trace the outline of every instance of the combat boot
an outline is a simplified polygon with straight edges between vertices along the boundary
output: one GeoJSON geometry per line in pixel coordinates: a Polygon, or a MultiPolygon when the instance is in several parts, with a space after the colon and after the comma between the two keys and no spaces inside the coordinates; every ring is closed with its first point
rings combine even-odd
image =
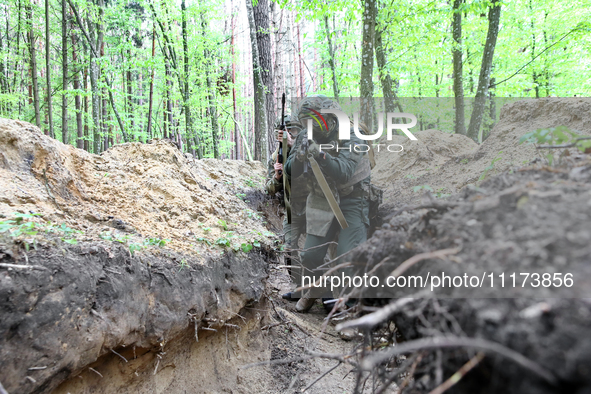
{"type": "Polygon", "coordinates": [[[295,307],[297,312],[304,313],[308,312],[312,307],[314,304],[316,300],[316,298],[311,298],[310,296],[310,292],[308,292],[301,298],[300,298],[295,307]]]}

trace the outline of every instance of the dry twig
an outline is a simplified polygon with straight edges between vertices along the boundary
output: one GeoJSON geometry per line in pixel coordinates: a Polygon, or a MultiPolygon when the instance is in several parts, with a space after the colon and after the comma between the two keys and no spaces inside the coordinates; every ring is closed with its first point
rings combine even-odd
{"type": "Polygon", "coordinates": [[[442,384],[434,389],[428,394],[442,394],[450,388],[461,380],[469,371],[479,364],[484,357],[484,353],[480,352],[472,358],[465,364],[455,373],[442,384]]]}
{"type": "Polygon", "coordinates": [[[557,385],[558,381],[552,372],[543,367],[519,353],[498,343],[483,339],[458,337],[452,336],[428,338],[406,342],[393,347],[386,351],[371,355],[361,362],[361,367],[365,370],[372,370],[378,365],[386,361],[396,355],[426,349],[454,348],[463,347],[479,349],[485,352],[492,352],[503,356],[513,361],[522,367],[535,374],[547,382],[553,385],[557,385]]]}

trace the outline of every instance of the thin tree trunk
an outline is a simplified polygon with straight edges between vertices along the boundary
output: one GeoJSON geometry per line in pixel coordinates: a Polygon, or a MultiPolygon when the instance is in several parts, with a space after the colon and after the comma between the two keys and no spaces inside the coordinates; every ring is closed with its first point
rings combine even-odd
{"type": "MultiPolygon", "coordinates": [[[[152,120],[153,104],[153,100],[154,80],[155,68],[154,64],[152,66],[150,83],[149,98],[148,122],[147,127],[147,134],[149,139],[152,138],[152,120]]],[[[153,25],[152,44],[152,60],[154,63],[155,56],[155,40],[156,24],[154,21],[153,25]]]]}
{"type": "MultiPolygon", "coordinates": [[[[84,125],[84,150],[90,152],[90,142],[89,119],[89,103],[88,96],[89,95],[85,94],[84,99],[84,112],[85,116],[84,117],[85,120],[84,125]]],[[[88,90],[88,69],[86,66],[84,69],[83,89],[86,94],[88,90]]]]}
{"type": "Polygon", "coordinates": [[[235,153],[235,159],[239,161],[239,133],[237,120],[237,113],[236,90],[235,84],[236,82],[235,73],[236,69],[235,52],[235,37],[234,33],[235,27],[235,17],[236,16],[232,15],[231,28],[232,37],[231,38],[231,45],[232,67],[232,86],[233,108],[234,137],[235,143],[234,151],[235,153]]]}
{"type": "Polygon", "coordinates": [[[374,53],[376,11],[376,0],[364,0],[365,5],[363,14],[362,31],[362,51],[361,62],[360,85],[360,96],[361,100],[360,119],[371,131],[372,127],[373,107],[373,79],[374,53]]]}
{"type": "Polygon", "coordinates": [[[489,26],[483,56],[477,91],[475,97],[474,106],[468,130],[468,137],[477,140],[480,144],[482,141],[482,131],[481,126],[490,79],[494,52],[498,35],[501,10],[501,5],[499,0],[493,0],[488,13],[489,26]]]}
{"type": "MultiPolygon", "coordinates": [[[[182,20],[183,57],[183,85],[184,97],[183,101],[184,109],[186,130],[185,135],[188,140],[193,134],[193,130],[191,120],[191,109],[189,103],[190,94],[189,87],[189,65],[188,50],[187,27],[187,15],[185,0],[182,0],[181,4],[182,20]]],[[[197,139],[197,144],[196,148],[199,159],[203,158],[202,150],[198,136],[195,133],[194,137],[197,139]]]]}
{"type": "Polygon", "coordinates": [[[63,91],[62,96],[62,141],[64,144],[68,144],[69,135],[68,134],[68,99],[66,93],[68,89],[68,57],[67,16],[67,0],[61,0],[62,12],[62,82],[62,87],[63,91]]]}
{"type": "MultiPolygon", "coordinates": [[[[210,60],[211,56],[207,47],[206,38],[206,23],[204,13],[201,13],[201,23],[204,48],[205,69],[209,106],[209,115],[211,120],[213,149],[215,159],[219,158],[218,139],[218,129],[219,127],[217,119],[217,110],[215,96],[215,87],[213,87],[212,81],[210,76],[211,68],[211,64],[210,60]]],[[[183,42],[185,67],[186,73],[188,70],[187,40],[186,31],[186,22],[183,18],[183,42]]],[[[188,90],[188,83],[185,88],[188,90]]]]}
{"type": "Polygon", "coordinates": [[[300,91],[301,97],[305,97],[304,74],[302,60],[302,56],[301,43],[300,24],[297,25],[298,47],[298,65],[300,81],[300,91]]]}
{"type": "Polygon", "coordinates": [[[267,121],[266,138],[268,142],[267,151],[267,155],[275,150],[275,142],[272,124],[273,126],[275,119],[275,108],[273,76],[272,70],[271,45],[271,41],[269,31],[269,4],[268,0],[258,0],[257,5],[253,9],[253,15],[256,28],[257,48],[258,48],[260,72],[263,83],[265,87],[265,91],[266,101],[265,99],[267,121]]]}
{"type": "MultiPolygon", "coordinates": [[[[126,70],[127,98],[127,112],[130,122],[130,127],[132,138],[135,139],[135,119],[133,111],[134,111],[133,100],[133,86],[132,88],[133,81],[131,68],[126,70]]],[[[128,62],[131,63],[131,49],[129,49],[127,54],[128,58],[128,62]]]]}
{"type": "Polygon", "coordinates": [[[452,51],[453,59],[453,77],[454,75],[453,87],[455,99],[455,133],[464,135],[466,134],[465,125],[464,91],[463,86],[463,65],[462,56],[463,52],[462,47],[462,26],[461,11],[459,8],[463,1],[464,0],[454,0],[453,7],[452,32],[453,40],[453,47],[452,51]]]}
{"type": "Polygon", "coordinates": [[[385,27],[384,28],[381,23],[380,26],[376,26],[375,31],[375,51],[383,94],[386,112],[395,112],[397,106],[400,112],[404,112],[393,88],[394,83],[386,68],[387,63],[386,58],[385,51],[383,46],[382,33],[385,27]]]}
{"type": "MultiPolygon", "coordinates": [[[[100,93],[98,85],[99,73],[99,68],[96,57],[96,52],[91,46],[90,51],[90,82],[91,90],[92,112],[92,119],[93,121],[91,129],[93,145],[93,153],[97,154],[100,153],[100,135],[99,131],[100,121],[100,93]]],[[[96,45],[96,38],[94,22],[87,20],[90,39],[90,46],[96,45]]]]}
{"type": "Polygon", "coordinates": [[[339,92],[337,80],[337,76],[335,62],[335,51],[332,42],[331,33],[329,28],[328,17],[326,14],[324,17],[324,22],[325,32],[327,39],[329,54],[329,63],[331,70],[332,74],[333,86],[333,94],[335,99],[339,102],[339,92]]]}
{"type": "Polygon", "coordinates": [[[53,127],[52,105],[51,82],[51,76],[50,53],[50,39],[49,26],[50,22],[49,15],[49,0],[45,0],[45,20],[46,58],[46,86],[48,123],[49,136],[52,138],[55,138],[53,127]]]}
{"type": "MultiPolygon", "coordinates": [[[[80,87],[79,74],[80,70],[76,70],[73,75],[73,87],[76,92],[75,97],[76,122],[77,130],[77,147],[84,150],[84,136],[82,123],[81,100],[79,91],[80,87]]],[[[74,67],[78,67],[77,59],[76,46],[76,37],[74,31],[72,31],[72,58],[74,67]]]]}
{"type": "Polygon", "coordinates": [[[259,160],[265,164],[268,158],[267,139],[267,132],[268,128],[267,121],[268,117],[266,111],[267,106],[266,101],[265,88],[261,74],[261,67],[259,61],[260,57],[258,52],[257,35],[256,27],[253,14],[253,9],[251,0],[246,0],[247,17],[249,22],[252,53],[253,72],[254,94],[255,120],[254,125],[255,139],[254,143],[255,149],[255,160],[259,160]]]}
{"type": "Polygon", "coordinates": [[[35,116],[35,120],[37,127],[41,127],[39,97],[39,92],[37,70],[36,52],[35,45],[35,37],[33,29],[33,18],[31,0],[26,0],[25,9],[28,27],[27,25],[28,40],[30,55],[30,69],[31,79],[30,92],[32,93],[35,116]]]}

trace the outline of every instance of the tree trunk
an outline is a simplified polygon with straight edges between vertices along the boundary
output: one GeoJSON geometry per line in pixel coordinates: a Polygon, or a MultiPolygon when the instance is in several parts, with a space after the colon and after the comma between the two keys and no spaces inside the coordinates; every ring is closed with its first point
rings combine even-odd
{"type": "MultiPolygon", "coordinates": [[[[91,126],[92,139],[93,143],[93,153],[97,154],[100,153],[100,135],[99,131],[100,121],[100,93],[98,85],[99,73],[99,68],[96,57],[96,47],[94,51],[92,47],[90,49],[90,81],[91,91],[92,113],[92,118],[93,122],[91,126]]],[[[96,45],[96,38],[94,22],[87,19],[88,29],[90,37],[90,46],[96,45]]]]}
{"type": "Polygon", "coordinates": [[[68,89],[68,57],[67,16],[67,0],[61,0],[62,12],[62,82],[62,87],[63,91],[62,96],[62,141],[64,144],[68,144],[68,113],[67,108],[68,102],[68,98],[66,93],[68,89]]]}
{"type": "Polygon", "coordinates": [[[49,136],[52,138],[55,138],[53,127],[52,106],[51,77],[50,54],[50,39],[49,26],[50,22],[49,15],[49,0],[45,0],[45,35],[46,43],[45,47],[46,51],[46,86],[48,123],[49,136]]]}
{"type": "Polygon", "coordinates": [[[491,74],[491,70],[495,47],[498,35],[501,10],[501,5],[499,0],[493,0],[489,9],[488,16],[489,24],[486,42],[483,54],[482,62],[477,91],[475,97],[474,106],[468,130],[468,137],[477,140],[480,144],[482,141],[482,130],[480,127],[482,122],[491,74]]]}
{"type": "Polygon", "coordinates": [[[383,94],[386,112],[395,112],[397,106],[400,112],[403,112],[402,108],[394,91],[393,87],[394,83],[385,67],[387,63],[386,58],[385,51],[383,46],[382,33],[385,27],[381,26],[376,26],[375,31],[375,51],[383,94]]]}
{"type": "Polygon", "coordinates": [[[306,94],[304,82],[304,74],[302,60],[302,54],[301,43],[300,24],[298,23],[297,27],[298,49],[298,65],[299,75],[300,91],[301,97],[305,97],[306,94]]]}
{"type": "MultiPolygon", "coordinates": [[[[77,128],[77,141],[76,146],[80,149],[84,149],[84,138],[82,122],[81,99],[79,91],[80,87],[79,74],[79,69],[73,73],[73,87],[76,92],[75,95],[76,124],[77,128]]],[[[72,29],[72,54],[73,66],[77,68],[78,66],[77,60],[76,45],[76,37],[74,32],[72,29]]]]}
{"type": "MultiPolygon", "coordinates": [[[[189,67],[188,50],[187,27],[187,15],[185,0],[182,0],[181,4],[182,18],[182,28],[183,50],[183,84],[184,88],[182,88],[184,95],[183,103],[184,107],[186,130],[185,135],[188,140],[193,134],[189,101],[190,96],[189,83],[189,67]]],[[[194,137],[197,139],[197,144],[196,148],[199,159],[203,158],[202,150],[198,136],[195,133],[194,137]]]]}
{"type": "MultiPolygon", "coordinates": [[[[131,138],[135,140],[135,119],[133,111],[134,108],[133,103],[133,86],[132,88],[133,81],[131,68],[126,70],[127,98],[127,115],[130,121],[130,126],[131,138]]],[[[128,49],[127,55],[128,57],[128,61],[131,62],[131,49],[128,49]]]]}
{"type": "Polygon", "coordinates": [[[30,69],[29,69],[31,76],[31,87],[35,116],[35,120],[37,127],[41,127],[39,97],[39,92],[37,70],[36,52],[35,45],[35,37],[33,29],[33,20],[31,0],[26,0],[25,11],[28,25],[27,28],[28,40],[30,55],[30,69]]]}
{"type": "MultiPolygon", "coordinates": [[[[147,134],[149,139],[152,138],[152,123],[153,101],[154,79],[155,69],[154,64],[152,66],[150,83],[149,98],[148,122],[147,127],[147,134]]],[[[152,44],[152,60],[154,63],[155,56],[155,38],[156,24],[154,21],[153,25],[152,44]]]]}
{"type": "Polygon", "coordinates": [[[453,45],[452,53],[453,59],[453,77],[454,75],[453,87],[455,99],[455,133],[464,135],[466,134],[465,125],[464,91],[463,86],[462,35],[462,28],[461,11],[459,8],[463,1],[464,0],[454,0],[453,7],[452,27],[453,45]]]}
{"type": "Polygon", "coordinates": [[[267,106],[266,101],[265,86],[262,79],[260,66],[257,39],[257,31],[253,14],[253,9],[251,0],[246,0],[247,15],[249,23],[252,52],[254,95],[255,118],[254,125],[255,139],[254,143],[255,149],[255,160],[259,160],[265,164],[268,158],[267,139],[267,132],[268,128],[267,121],[268,117],[266,111],[267,106]]]}
{"type": "Polygon", "coordinates": [[[331,70],[332,74],[333,86],[333,93],[334,97],[337,102],[339,101],[339,91],[338,87],[336,70],[335,61],[335,51],[332,42],[331,33],[329,28],[328,17],[326,14],[324,17],[324,22],[325,32],[327,39],[329,55],[329,63],[331,70]]]}
{"type": "Polygon", "coordinates": [[[235,147],[234,145],[235,159],[239,160],[240,157],[239,152],[239,133],[237,120],[237,113],[236,90],[235,84],[236,82],[235,73],[236,69],[235,50],[235,37],[234,33],[235,27],[235,17],[236,16],[232,15],[231,28],[231,35],[232,33],[231,42],[232,70],[232,87],[233,109],[233,115],[234,133],[235,147]]]}
{"type": "MultiPolygon", "coordinates": [[[[218,129],[219,127],[217,119],[217,110],[215,96],[215,88],[212,83],[210,75],[212,69],[210,59],[211,59],[211,55],[207,47],[206,32],[206,23],[204,13],[201,13],[201,21],[204,51],[205,70],[208,94],[207,93],[209,104],[209,114],[211,121],[213,149],[215,159],[219,158],[218,139],[218,129]]],[[[184,56],[186,64],[186,69],[187,71],[188,59],[186,44],[186,24],[183,18],[184,27],[183,32],[183,38],[184,56]]],[[[188,89],[188,84],[185,88],[188,89]]]]}
{"type": "Polygon", "coordinates": [[[275,145],[273,130],[273,126],[275,119],[275,106],[272,68],[271,47],[271,41],[269,31],[269,5],[268,0],[258,0],[257,4],[253,9],[253,15],[256,28],[256,36],[259,59],[260,73],[265,89],[266,101],[265,99],[267,121],[266,136],[266,140],[268,141],[267,154],[269,154],[275,150],[275,145]]]}
{"type": "Polygon", "coordinates": [[[365,0],[362,25],[362,44],[361,70],[360,77],[360,96],[361,100],[360,113],[360,120],[372,131],[373,103],[373,82],[374,50],[376,11],[376,0],[365,0]]]}
{"type": "MultiPolygon", "coordinates": [[[[84,99],[84,115],[85,113],[84,120],[85,118],[84,127],[84,150],[90,152],[90,143],[89,120],[88,122],[89,116],[89,105],[88,96],[89,95],[85,94],[84,99]]],[[[85,67],[84,70],[83,89],[85,93],[87,93],[88,87],[88,68],[85,67]]]]}

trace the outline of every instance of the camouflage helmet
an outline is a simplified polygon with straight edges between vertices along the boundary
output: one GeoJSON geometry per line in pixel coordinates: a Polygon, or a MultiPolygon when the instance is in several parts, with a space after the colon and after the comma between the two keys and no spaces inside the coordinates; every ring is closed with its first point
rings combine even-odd
{"type": "Polygon", "coordinates": [[[302,100],[299,109],[298,116],[304,128],[306,128],[308,119],[312,119],[312,123],[314,130],[314,135],[320,137],[320,139],[327,138],[329,135],[338,130],[338,122],[337,117],[333,114],[323,114],[321,115],[325,122],[320,119],[318,115],[322,109],[341,109],[337,102],[323,95],[310,95],[302,100]]]}
{"type": "MultiPolygon", "coordinates": [[[[284,114],[284,119],[286,127],[300,127],[301,129],[301,124],[295,118],[291,118],[293,117],[287,113],[285,116],[284,114]]],[[[273,126],[275,129],[279,129],[281,125],[281,117],[279,116],[275,121],[273,126]]]]}

